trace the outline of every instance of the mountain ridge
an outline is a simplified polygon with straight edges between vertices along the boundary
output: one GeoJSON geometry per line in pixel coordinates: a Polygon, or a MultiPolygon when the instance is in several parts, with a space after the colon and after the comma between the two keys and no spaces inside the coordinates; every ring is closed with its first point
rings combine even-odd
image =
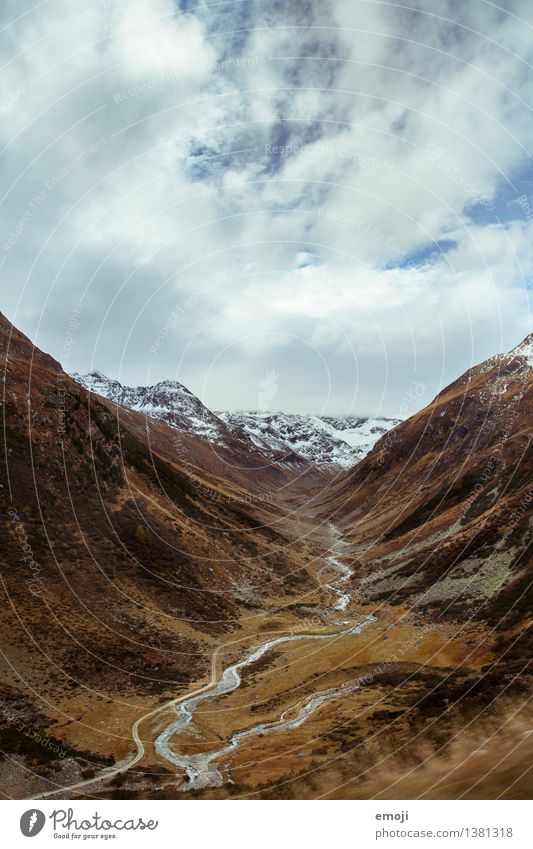
{"type": "Polygon", "coordinates": [[[219,412],[219,416],[229,425],[245,430],[256,444],[265,452],[273,449],[279,451],[291,451],[318,465],[337,467],[346,469],[352,467],[364,457],[387,431],[399,423],[399,419],[376,418],[357,416],[336,417],[277,413],[227,413],[219,412]]]}
{"type": "Polygon", "coordinates": [[[529,335],[515,349],[475,365],[440,392],[430,404],[388,433],[356,467],[345,474],[326,496],[325,505],[337,518],[357,560],[367,596],[395,598],[397,603],[408,602],[457,612],[470,609],[474,598],[487,599],[476,615],[495,617],[498,608],[503,612],[517,593],[531,610],[530,583],[533,576],[529,552],[533,437],[531,431],[531,412],[533,408],[533,371],[530,364],[533,337],[529,335]]]}
{"type": "Polygon", "coordinates": [[[339,417],[276,413],[242,412],[212,412],[186,387],[178,381],[164,380],[149,386],[128,387],[98,371],[86,374],[72,373],[71,377],[90,391],[124,407],[140,412],[149,417],[158,419],[173,427],[198,436],[218,445],[225,445],[231,437],[250,445],[269,461],[284,465],[310,461],[320,467],[349,468],[361,460],[388,429],[399,423],[400,419],[353,416],[339,417]]]}

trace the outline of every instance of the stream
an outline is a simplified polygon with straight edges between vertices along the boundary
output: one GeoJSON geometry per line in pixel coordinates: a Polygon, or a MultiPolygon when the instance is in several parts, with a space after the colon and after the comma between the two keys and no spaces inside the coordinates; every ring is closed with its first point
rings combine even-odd
{"type": "MultiPolygon", "coordinates": [[[[241,670],[257,661],[273,648],[291,642],[307,640],[323,640],[359,633],[376,618],[370,615],[356,624],[336,623],[349,626],[336,631],[322,634],[303,633],[278,637],[267,641],[243,659],[225,668],[219,679],[210,690],[185,700],[176,706],[177,719],[167,726],[155,741],[155,748],[158,754],[185,772],[189,782],[181,789],[188,790],[221,785],[225,781],[216,762],[225,756],[236,751],[243,743],[256,736],[274,733],[300,727],[322,704],[352,692],[359,687],[358,680],[348,681],[337,687],[327,688],[301,700],[297,704],[286,709],[277,721],[260,723],[254,727],[235,733],[219,750],[191,755],[180,754],[170,748],[170,741],[190,726],[196,710],[200,704],[236,690],[241,684],[241,670]]],[[[342,574],[337,582],[345,582],[352,574],[351,570],[334,555],[329,555],[324,568],[333,569],[342,574]]],[[[329,582],[322,585],[337,595],[337,600],[333,607],[335,611],[345,610],[350,600],[350,595],[329,582]]]]}

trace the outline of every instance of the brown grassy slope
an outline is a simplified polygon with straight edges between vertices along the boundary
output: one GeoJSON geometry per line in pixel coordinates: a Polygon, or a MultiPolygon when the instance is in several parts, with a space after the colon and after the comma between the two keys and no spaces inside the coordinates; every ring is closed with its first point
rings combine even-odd
{"type": "Polygon", "coordinates": [[[533,618],[531,538],[532,466],[531,426],[533,405],[532,372],[525,358],[512,352],[472,368],[438,395],[432,403],[382,438],[368,457],[345,477],[324,507],[338,517],[350,544],[361,597],[381,603],[402,604],[423,615],[458,621],[483,620],[499,634],[497,675],[521,675],[531,656],[531,623],[533,618]]]}
{"type": "MultiPolygon", "coordinates": [[[[0,632],[5,660],[0,671],[7,703],[26,717],[83,717],[90,706],[125,697],[152,701],[172,693],[206,674],[214,640],[274,605],[286,603],[312,586],[299,552],[280,525],[281,512],[269,500],[248,500],[252,477],[230,467],[230,452],[214,460],[208,446],[189,436],[178,454],[174,448],[174,432],[161,423],[147,423],[143,416],[115,408],[88,393],[65,374],[57,362],[34,347],[29,340],[0,315],[0,372],[3,378],[0,510],[2,601],[0,632]]],[[[272,484],[285,481],[283,469],[262,476],[262,496],[272,484]]]]}

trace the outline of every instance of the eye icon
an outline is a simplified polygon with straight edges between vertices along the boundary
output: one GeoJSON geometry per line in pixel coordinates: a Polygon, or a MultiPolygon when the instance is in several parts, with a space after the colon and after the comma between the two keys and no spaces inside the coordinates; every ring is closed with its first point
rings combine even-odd
{"type": "Polygon", "coordinates": [[[40,833],[45,824],[46,818],[44,813],[37,809],[30,809],[23,813],[20,819],[20,829],[23,835],[27,837],[33,837],[40,833]]]}

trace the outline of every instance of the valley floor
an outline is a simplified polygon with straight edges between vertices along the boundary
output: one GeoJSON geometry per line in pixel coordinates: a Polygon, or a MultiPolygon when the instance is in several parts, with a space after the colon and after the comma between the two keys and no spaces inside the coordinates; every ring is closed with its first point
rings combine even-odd
{"type": "Polygon", "coordinates": [[[485,798],[489,797],[522,798],[530,785],[533,715],[527,712],[527,697],[512,691],[479,696],[479,682],[493,659],[494,638],[485,626],[424,620],[405,607],[365,603],[363,588],[344,561],[346,552],[334,527],[323,530],[324,556],[313,564],[316,590],[296,605],[283,605],[240,621],[227,640],[213,639],[206,649],[206,677],[173,694],[163,691],[159,698],[147,696],[130,705],[124,700],[78,702],[79,716],[49,731],[79,750],[94,751],[96,739],[100,753],[116,761],[108,766],[90,766],[80,772],[78,764],[67,757],[52,774],[41,777],[12,761],[2,763],[0,781],[16,797],[183,798],[318,798],[485,798]]]}

